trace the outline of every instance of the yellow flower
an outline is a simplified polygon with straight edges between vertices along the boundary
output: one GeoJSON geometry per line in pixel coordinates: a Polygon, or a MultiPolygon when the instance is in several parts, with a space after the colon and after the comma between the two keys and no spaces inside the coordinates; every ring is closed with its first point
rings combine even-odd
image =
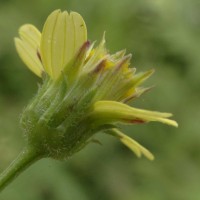
{"type": "Polygon", "coordinates": [[[35,26],[29,24],[23,25],[19,30],[20,39],[15,37],[15,42],[17,50],[21,58],[24,62],[37,76],[41,77],[44,70],[52,79],[57,79],[66,64],[72,59],[75,53],[79,50],[83,43],[85,43],[87,39],[87,31],[85,23],[81,16],[75,12],[71,12],[69,15],[67,11],[61,12],[60,10],[56,10],[48,17],[41,34],[35,26]]]}
{"type": "Polygon", "coordinates": [[[20,38],[15,38],[16,47],[19,55],[24,62],[36,75],[40,77],[44,74],[44,83],[36,96],[24,112],[21,122],[28,137],[29,143],[36,147],[40,148],[44,155],[58,159],[67,157],[79,150],[87,144],[89,140],[96,132],[103,131],[116,137],[134,152],[139,158],[142,154],[152,160],[153,156],[150,152],[135,141],[121,132],[117,126],[118,123],[134,124],[135,123],[144,123],[152,121],[156,121],[177,127],[177,123],[169,118],[171,114],[133,108],[126,103],[138,97],[151,88],[144,88],[139,86],[153,73],[153,70],[136,74],[136,69],[129,67],[130,63],[131,55],[125,55],[125,51],[120,51],[112,55],[107,50],[105,46],[105,36],[96,48],[87,41],[87,31],[85,23],[81,16],[77,13],[73,12],[69,14],[65,11],[56,10],[48,17],[41,34],[33,25],[27,24],[22,26],[19,30],[20,38]]]}
{"type": "Polygon", "coordinates": [[[16,159],[0,176],[0,191],[4,188],[18,175],[30,165],[40,159],[48,157],[60,160],[66,159],[82,149],[90,142],[95,141],[90,138],[99,132],[104,132],[117,138],[140,158],[143,155],[152,161],[155,157],[145,148],[137,142],[123,133],[119,129],[118,124],[123,123],[127,124],[144,123],[156,121],[176,127],[179,125],[173,120],[169,119],[172,115],[169,113],[163,113],[144,110],[132,107],[127,104],[130,100],[137,98],[151,88],[144,88],[140,86],[153,72],[153,69],[146,72],[136,73],[136,69],[130,67],[131,54],[126,55],[124,50],[118,52],[114,54],[110,54],[105,47],[105,35],[97,48],[87,40],[87,31],[85,23],[81,16],[77,13],[73,12],[69,14],[65,11],[56,10],[50,14],[45,23],[41,34],[35,26],[29,24],[23,25],[19,30],[19,38],[15,38],[15,43],[18,54],[30,70],[38,76],[41,77],[43,82],[40,86],[37,93],[22,113],[20,122],[26,137],[26,145],[24,149],[16,159]]]}

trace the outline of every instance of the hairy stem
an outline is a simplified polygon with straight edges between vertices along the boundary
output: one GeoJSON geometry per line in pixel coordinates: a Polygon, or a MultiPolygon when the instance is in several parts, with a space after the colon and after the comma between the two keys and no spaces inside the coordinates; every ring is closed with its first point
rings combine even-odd
{"type": "Polygon", "coordinates": [[[1,191],[10,183],[21,173],[32,164],[41,158],[43,157],[39,154],[39,153],[35,151],[31,148],[25,148],[12,163],[8,167],[5,171],[4,170],[0,176],[0,191],[1,191]]]}

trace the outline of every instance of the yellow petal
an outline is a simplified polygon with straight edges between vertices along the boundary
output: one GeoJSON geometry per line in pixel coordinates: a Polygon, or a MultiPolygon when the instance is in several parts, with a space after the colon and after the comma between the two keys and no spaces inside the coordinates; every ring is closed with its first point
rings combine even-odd
{"type": "Polygon", "coordinates": [[[110,134],[118,138],[119,138],[120,141],[132,151],[138,156],[136,157],[141,157],[143,155],[150,160],[154,160],[154,157],[152,153],[148,150],[133,139],[123,133],[117,129],[112,129],[108,131],[106,131],[110,134]]]}
{"type": "Polygon", "coordinates": [[[113,101],[98,101],[94,104],[93,109],[93,115],[100,120],[105,121],[117,122],[118,121],[125,123],[133,123],[142,122],[155,121],[161,122],[169,125],[177,127],[178,125],[176,121],[168,119],[167,118],[172,116],[172,114],[170,113],[163,113],[154,111],[150,111],[134,108],[125,104],[119,102],[113,101]]]}
{"type": "MultiPolygon", "coordinates": [[[[74,48],[74,53],[78,53],[77,52],[83,44],[85,41],[86,43],[87,37],[87,30],[86,25],[83,19],[80,14],[79,14],[75,12],[71,12],[70,15],[70,19],[73,21],[72,25],[73,23],[75,37],[74,46],[73,44],[74,48]]],[[[70,41],[71,36],[69,35],[68,37],[70,41]]]]}
{"type": "Polygon", "coordinates": [[[60,74],[62,70],[66,65],[75,55],[83,44],[87,39],[87,31],[85,23],[81,16],[77,13],[73,12],[69,15],[66,11],[62,12],[59,10],[57,10],[50,14],[50,15],[47,19],[43,29],[41,41],[41,53],[44,66],[47,73],[55,80],[60,74]]]}
{"type": "Polygon", "coordinates": [[[41,61],[39,57],[39,50],[40,44],[41,34],[33,25],[27,24],[25,25],[23,25],[19,30],[20,40],[19,38],[15,38],[15,45],[18,53],[20,57],[30,70],[36,74],[37,76],[41,77],[43,69],[43,67],[41,61]]]}

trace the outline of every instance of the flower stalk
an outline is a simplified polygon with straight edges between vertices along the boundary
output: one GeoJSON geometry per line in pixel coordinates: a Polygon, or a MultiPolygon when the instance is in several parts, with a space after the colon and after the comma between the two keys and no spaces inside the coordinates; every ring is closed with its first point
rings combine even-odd
{"type": "Polygon", "coordinates": [[[1,191],[9,184],[19,175],[31,165],[35,162],[43,157],[39,152],[35,151],[35,149],[28,147],[24,149],[18,156],[10,165],[0,176],[0,191],[1,191]]]}

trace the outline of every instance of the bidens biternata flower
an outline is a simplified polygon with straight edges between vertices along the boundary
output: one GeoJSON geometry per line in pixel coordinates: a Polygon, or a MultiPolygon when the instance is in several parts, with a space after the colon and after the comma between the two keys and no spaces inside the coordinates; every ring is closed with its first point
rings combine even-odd
{"type": "Polygon", "coordinates": [[[136,98],[149,89],[140,86],[153,72],[153,70],[136,74],[136,69],[129,67],[130,63],[131,55],[125,55],[125,51],[120,51],[114,54],[110,54],[106,48],[104,36],[100,44],[96,47],[87,40],[87,31],[85,23],[81,16],[77,13],[73,12],[69,13],[65,11],[55,10],[48,18],[41,33],[35,26],[28,24],[23,25],[19,30],[20,38],[15,38],[15,42],[18,54],[30,70],[38,76],[43,78],[43,84],[41,85],[37,94],[24,111],[21,120],[22,125],[29,145],[44,157],[51,157],[57,159],[65,159],[81,149],[88,143],[93,135],[101,131],[116,137],[139,157],[143,154],[152,161],[153,155],[145,148],[132,139],[121,132],[117,126],[120,123],[130,124],[141,123],[156,121],[177,127],[177,122],[167,119],[173,115],[167,113],[163,113],[138,109],[127,105],[127,102],[136,98]]]}

